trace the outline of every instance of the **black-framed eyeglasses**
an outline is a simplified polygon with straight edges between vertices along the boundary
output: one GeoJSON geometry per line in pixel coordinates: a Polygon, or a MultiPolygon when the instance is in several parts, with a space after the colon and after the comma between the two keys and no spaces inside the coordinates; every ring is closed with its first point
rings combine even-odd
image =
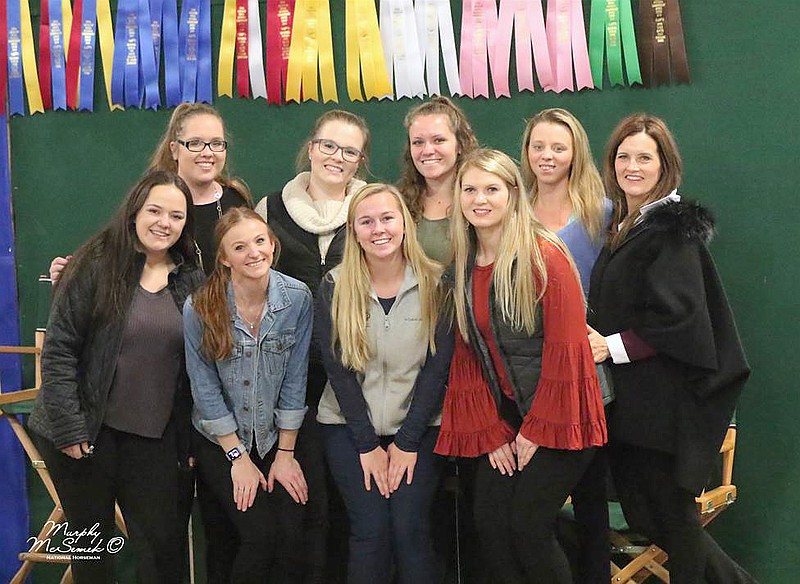
{"type": "Polygon", "coordinates": [[[207,147],[213,152],[224,152],[227,148],[227,141],[223,140],[215,140],[208,142],[196,139],[186,141],[182,140],[176,140],[176,142],[184,146],[188,151],[198,153],[203,151],[207,147]]]}
{"type": "Polygon", "coordinates": [[[355,163],[360,161],[364,156],[362,152],[356,148],[341,146],[332,140],[324,139],[315,139],[310,142],[316,144],[320,152],[326,155],[334,155],[337,151],[341,150],[342,154],[342,158],[346,161],[355,163]]]}

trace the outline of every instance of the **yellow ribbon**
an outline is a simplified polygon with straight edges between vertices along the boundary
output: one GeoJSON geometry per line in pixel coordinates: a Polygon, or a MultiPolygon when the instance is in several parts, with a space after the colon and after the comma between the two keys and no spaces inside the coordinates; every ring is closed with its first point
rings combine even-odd
{"type": "Polygon", "coordinates": [[[65,62],[68,57],[70,36],[71,36],[72,16],[72,12],[70,0],[62,0],[62,19],[64,35],[63,36],[63,43],[65,62]]]}
{"type": "Polygon", "coordinates": [[[10,0],[20,2],[21,10],[20,14],[21,18],[21,47],[23,67],[23,72],[30,114],[44,111],[38,76],[37,66],[31,21],[31,15],[28,0],[10,0]]]}
{"type": "Polygon", "coordinates": [[[294,17],[287,70],[286,93],[286,101],[301,102],[301,87],[303,101],[318,101],[317,72],[318,68],[323,101],[338,101],[335,75],[329,1],[325,0],[297,0],[294,17]]]}
{"type": "Polygon", "coordinates": [[[97,36],[99,40],[103,70],[105,90],[110,111],[119,110],[124,112],[124,107],[113,103],[111,95],[111,84],[113,64],[114,46],[113,26],[111,16],[109,0],[97,0],[96,6],[97,14],[97,36]]]}
{"type": "Polygon", "coordinates": [[[348,93],[352,101],[362,101],[361,82],[362,77],[364,91],[367,100],[377,97],[381,98],[391,95],[392,89],[386,68],[374,0],[347,0],[346,9],[346,60],[348,93]]]}
{"type": "Polygon", "coordinates": [[[225,0],[221,33],[219,53],[218,80],[218,96],[224,96],[233,97],[233,67],[236,44],[236,0],[225,0]]]}

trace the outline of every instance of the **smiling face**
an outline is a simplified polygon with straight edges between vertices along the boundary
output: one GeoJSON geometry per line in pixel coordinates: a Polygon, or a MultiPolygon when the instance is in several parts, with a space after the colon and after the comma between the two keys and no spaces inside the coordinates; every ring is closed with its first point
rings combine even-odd
{"type": "MultiPolygon", "coordinates": [[[[351,162],[344,159],[341,148],[337,150],[332,154],[326,154],[321,151],[317,143],[312,141],[308,146],[308,154],[310,162],[312,181],[326,187],[339,187],[344,189],[357,171],[361,162],[351,162]]],[[[363,152],[365,138],[360,128],[352,124],[339,120],[330,120],[322,125],[313,139],[331,141],[343,148],[352,148],[363,152]]]]}
{"type": "Polygon", "coordinates": [[[273,261],[275,249],[275,242],[270,238],[268,228],[264,222],[256,219],[243,219],[230,228],[221,239],[220,246],[220,262],[231,269],[231,276],[233,280],[253,279],[259,280],[267,276],[273,261]]]}
{"type": "Polygon", "coordinates": [[[149,257],[163,257],[167,252],[179,239],[185,225],[187,212],[186,198],[182,191],[172,184],[154,186],[150,191],[142,207],[135,215],[135,229],[138,240],[143,252],[149,257]]]}
{"type": "Polygon", "coordinates": [[[532,128],[527,153],[530,166],[539,185],[557,186],[568,182],[573,158],[573,139],[571,133],[567,127],[561,124],[546,122],[542,122],[532,128]]]}
{"type": "MultiPolygon", "coordinates": [[[[173,158],[177,162],[177,174],[192,187],[202,187],[215,180],[223,170],[226,159],[226,151],[212,152],[209,147],[205,147],[201,152],[191,152],[184,146],[175,141],[171,141],[170,148],[173,158]]],[[[209,114],[198,114],[190,117],[186,120],[178,138],[182,141],[199,140],[205,142],[220,141],[225,139],[222,121],[216,116],[209,114]]]]}
{"type": "Polygon", "coordinates": [[[418,115],[409,126],[409,145],[412,160],[417,171],[427,180],[442,180],[450,177],[456,172],[456,162],[459,152],[458,142],[449,120],[445,114],[418,115]]]}
{"type": "Polygon", "coordinates": [[[624,139],[617,149],[614,162],[616,179],[627,200],[629,212],[639,208],[643,202],[653,190],[661,176],[661,164],[656,141],[644,132],[639,132],[624,139]]]}
{"type": "Polygon", "coordinates": [[[369,196],[360,202],[355,209],[353,226],[355,238],[364,252],[367,263],[389,261],[402,257],[403,252],[402,247],[405,231],[403,216],[400,206],[395,196],[385,190],[369,196]]]}
{"type": "Polygon", "coordinates": [[[460,203],[462,212],[467,221],[478,231],[491,232],[502,229],[502,225],[508,209],[510,195],[508,186],[504,180],[494,174],[475,167],[468,167],[462,174],[460,188],[460,203]]]}

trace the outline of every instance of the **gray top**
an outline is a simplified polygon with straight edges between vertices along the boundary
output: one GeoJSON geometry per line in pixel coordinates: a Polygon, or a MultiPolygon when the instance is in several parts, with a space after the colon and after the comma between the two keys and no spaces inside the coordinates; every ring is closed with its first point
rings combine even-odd
{"type": "Polygon", "coordinates": [[[451,260],[451,248],[449,232],[450,219],[447,217],[441,219],[433,220],[427,219],[423,217],[417,225],[417,239],[428,257],[444,265],[448,264],[451,260]]]}
{"type": "Polygon", "coordinates": [[[182,317],[167,287],[153,294],[137,285],[124,329],[113,382],[110,391],[104,423],[118,430],[150,438],[161,438],[171,414],[180,372],[184,365],[184,350],[182,317]]]}

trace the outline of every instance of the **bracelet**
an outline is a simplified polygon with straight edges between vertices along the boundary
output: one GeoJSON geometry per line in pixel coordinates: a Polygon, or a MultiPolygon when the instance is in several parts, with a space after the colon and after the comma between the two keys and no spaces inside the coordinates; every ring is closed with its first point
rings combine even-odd
{"type": "Polygon", "coordinates": [[[279,447],[278,446],[277,450],[283,452],[294,452],[294,450],[293,448],[291,449],[279,447]]]}

